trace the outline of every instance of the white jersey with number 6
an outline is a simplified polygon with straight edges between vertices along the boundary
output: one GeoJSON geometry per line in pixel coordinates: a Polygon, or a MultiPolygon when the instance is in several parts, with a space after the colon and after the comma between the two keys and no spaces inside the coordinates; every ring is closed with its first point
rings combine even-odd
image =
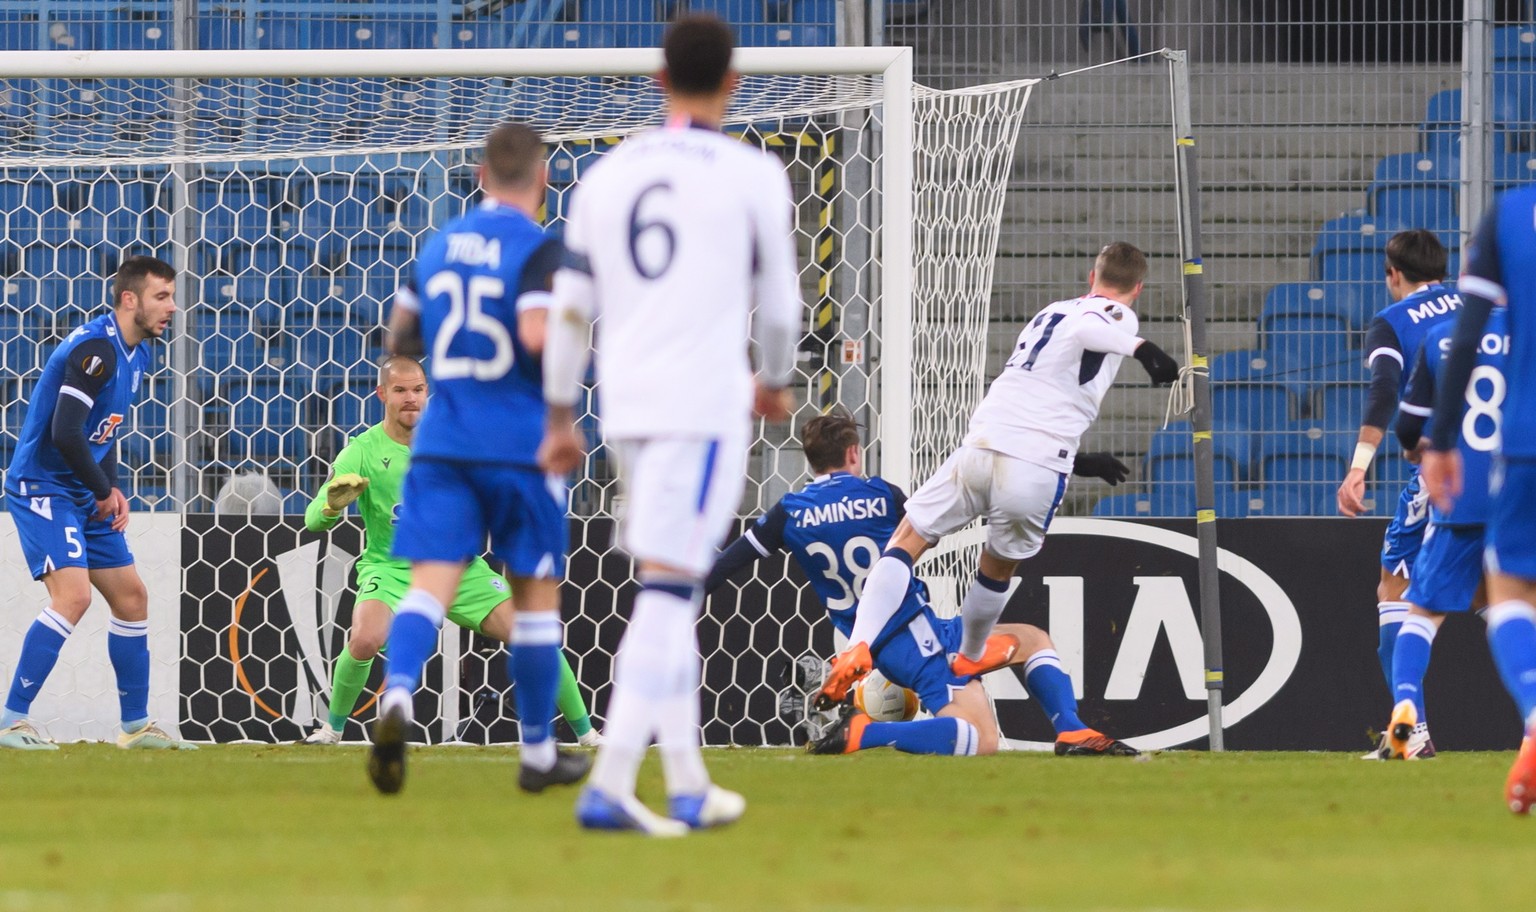
{"type": "Polygon", "coordinates": [[[586,303],[597,332],[596,361],[605,437],[627,437],[740,435],[749,419],[754,387],[748,345],[750,319],[767,320],[781,327],[798,327],[801,309],[791,224],[792,202],[787,176],[776,159],[723,133],[675,120],[665,127],[629,139],[589,169],[576,192],[565,240],[579,271],[583,260],[592,282],[586,303]]]}
{"type": "Polygon", "coordinates": [[[1091,296],[1053,303],[1040,311],[1021,333],[1015,350],[973,415],[964,445],[995,451],[1063,473],[1070,473],[1082,435],[1097,417],[1103,397],[1114,380],[1123,357],[1132,354],[1138,344],[1138,319],[1131,308],[1108,298],[1091,296]]]}

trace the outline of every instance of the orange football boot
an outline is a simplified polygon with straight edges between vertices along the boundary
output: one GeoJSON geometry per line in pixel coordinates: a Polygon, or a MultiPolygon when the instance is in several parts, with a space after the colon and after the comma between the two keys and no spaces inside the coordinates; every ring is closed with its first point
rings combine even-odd
{"type": "Polygon", "coordinates": [[[1091,728],[1059,733],[1054,745],[1054,753],[1059,756],[1136,756],[1140,752],[1125,743],[1105,735],[1091,728]]]}
{"type": "Polygon", "coordinates": [[[1505,792],[1507,804],[1512,812],[1522,815],[1528,814],[1533,803],[1536,803],[1536,726],[1533,726],[1524,739],[1517,758],[1508,775],[1505,792]]]}
{"type": "Polygon", "coordinates": [[[872,721],[871,717],[861,712],[853,711],[845,711],[842,717],[820,738],[808,743],[805,747],[810,754],[843,754],[855,752],[860,749],[862,737],[865,729],[872,721]]]}
{"type": "Polygon", "coordinates": [[[847,698],[849,691],[859,680],[868,675],[874,667],[868,644],[860,642],[851,645],[833,659],[825,680],[816,700],[816,707],[824,709],[842,702],[847,698]]]}
{"type": "Polygon", "coordinates": [[[950,664],[954,674],[962,677],[982,675],[1006,666],[1012,659],[1021,645],[1019,639],[1011,634],[994,634],[988,637],[982,656],[975,661],[961,654],[957,654],[950,664]]]}

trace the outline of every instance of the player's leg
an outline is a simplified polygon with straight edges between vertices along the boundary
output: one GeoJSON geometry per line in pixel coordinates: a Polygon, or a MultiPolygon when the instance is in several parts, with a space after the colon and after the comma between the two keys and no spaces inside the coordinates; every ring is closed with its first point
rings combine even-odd
{"type": "Polygon", "coordinates": [[[835,703],[843,701],[852,685],[872,668],[870,650],[908,594],[915,561],[943,536],[966,526],[985,509],[988,488],[983,482],[992,453],[962,447],[950,456],[927,482],[920,486],[906,502],[906,513],[864,582],[848,647],[833,659],[820,693],[822,701],[835,703]]]}
{"type": "Polygon", "coordinates": [[[940,755],[969,755],[995,752],[998,742],[996,723],[984,691],[976,680],[955,675],[949,666],[948,655],[959,639],[958,619],[938,620],[926,606],[905,627],[889,636],[875,655],[876,666],[892,683],[915,691],[922,705],[936,718],[908,721],[878,722],[846,705],[836,724],[806,746],[812,754],[840,754],[888,746],[906,753],[940,755]]]}
{"type": "Polygon", "coordinates": [[[988,537],[981,555],[978,574],[962,602],[961,613],[964,635],[952,667],[960,675],[981,674],[1009,662],[1016,653],[1016,645],[1006,636],[988,640],[1007,603],[1009,584],[1018,562],[1034,556],[1043,545],[1044,537],[1067,486],[1066,474],[997,453],[983,451],[988,458],[971,469],[975,477],[966,480],[973,488],[987,490],[988,537]]]}
{"type": "Polygon", "coordinates": [[[305,743],[331,744],[339,743],[349,719],[370,677],[375,657],[382,651],[389,634],[394,613],[381,595],[388,586],[390,602],[399,600],[408,584],[408,578],[385,579],[383,571],[364,575],[359,580],[359,599],[354,608],[347,644],[334,663],[326,726],[316,730],[305,743]],[[366,591],[375,597],[363,598],[366,591]]]}
{"type": "MultiPolygon", "coordinates": [[[[511,646],[515,612],[511,598],[512,589],[504,578],[484,562],[475,561],[467,569],[447,618],[453,623],[511,646]]],[[[566,720],[583,746],[595,746],[601,742],[601,736],[593,727],[584,698],[563,649],[559,654],[559,676],[555,699],[556,708],[566,720]]]]}
{"type": "Polygon", "coordinates": [[[1520,753],[1506,780],[1505,799],[1512,812],[1526,814],[1536,802],[1536,531],[1531,524],[1531,507],[1536,504],[1536,460],[1506,459],[1497,464],[1493,477],[1498,479],[1488,531],[1488,546],[1485,553],[1490,607],[1485,614],[1491,651],[1502,680],[1520,711],[1525,731],[1520,753]]]}
{"type": "Polygon", "coordinates": [[[660,826],[634,798],[635,775],[653,736],[662,756],[672,822],[690,828],[727,824],[742,816],[745,799],[711,783],[700,750],[698,689],[701,673],[694,625],[702,602],[702,581],[735,513],[744,483],[746,451],[744,432],[738,438],[629,440],[615,442],[629,499],[620,545],[637,559],[640,590],[615,662],[614,685],[608,711],[604,745],[600,748],[589,785],[577,807],[578,820],[586,827],[635,829],[655,835],[676,835],[680,830],[660,826]]]}
{"type": "Polygon", "coordinates": [[[1427,496],[1416,474],[1401,493],[1396,511],[1384,537],[1378,588],[1378,659],[1387,685],[1390,690],[1394,686],[1393,657],[1402,623],[1407,619],[1410,605],[1404,598],[1427,525],[1427,496]]]}
{"type": "Polygon", "coordinates": [[[1061,756],[1078,756],[1101,755],[1133,756],[1138,753],[1135,749],[1086,725],[1078,715],[1073,682],[1063,667],[1053,642],[1043,629],[1027,624],[1007,624],[998,626],[995,636],[1011,636],[1020,645],[1009,665],[1023,666],[1025,687],[1045,713],[1056,731],[1055,752],[1061,756]]]}
{"type": "Polygon", "coordinates": [[[41,750],[56,750],[56,745],[41,736],[28,720],[32,704],[55,666],[64,643],[89,606],[91,597],[88,571],[82,566],[55,569],[41,577],[49,596],[49,605],[43,609],[27,630],[0,721],[0,747],[41,750]]]}
{"type": "Polygon", "coordinates": [[[1392,655],[1393,710],[1386,732],[1388,758],[1427,759],[1434,756],[1434,749],[1428,740],[1426,711],[1424,706],[1423,683],[1431,656],[1433,641],[1445,616],[1431,611],[1416,603],[1420,597],[1409,588],[1409,613],[1401,624],[1392,655]],[[1410,749],[1410,743],[1418,734],[1418,749],[1410,749]]]}
{"type": "Polygon", "coordinates": [[[373,784],[384,794],[398,793],[404,782],[406,738],[414,716],[413,698],[425,665],[437,646],[439,630],[455,594],[466,563],[483,549],[486,525],[469,472],[465,467],[431,460],[415,460],[407,472],[402,494],[402,507],[394,545],[395,556],[412,561],[411,587],[397,604],[388,639],[385,687],[374,728],[368,770],[373,784]]]}
{"type": "Polygon", "coordinates": [[[568,544],[567,491],[562,479],[550,479],[536,471],[509,468],[481,475],[481,500],[488,505],[491,551],[505,566],[512,585],[511,605],[499,605],[492,611],[490,630],[503,635],[509,644],[507,666],[518,713],[521,743],[519,785],[524,791],[538,792],[550,786],[574,783],[585,777],[592,763],[585,754],[560,752],[553,736],[556,693],[559,687],[563,630],[560,615],[560,581],[563,577],[568,544]]]}

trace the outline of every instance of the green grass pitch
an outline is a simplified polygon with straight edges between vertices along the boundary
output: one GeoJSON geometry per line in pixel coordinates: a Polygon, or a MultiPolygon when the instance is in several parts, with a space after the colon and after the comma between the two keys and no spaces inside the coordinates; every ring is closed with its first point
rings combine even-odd
{"type": "MultiPolygon", "coordinates": [[[[125,753],[105,745],[70,745],[55,754],[0,753],[0,910],[371,910],[640,910],[646,912],[722,910],[1182,910],[1470,910],[1531,908],[1536,821],[1516,818],[1502,807],[1502,781],[1513,754],[1447,754],[1426,763],[1365,763],[1345,754],[1160,754],[1140,761],[1006,754],[985,758],[921,758],[884,751],[827,759],[784,750],[713,750],[707,758],[715,780],[748,796],[748,815],[735,827],[670,841],[579,832],[572,819],[573,790],[526,797],[516,790],[513,751],[491,748],[414,749],[404,794],[384,799],[367,785],[362,748],[222,746],[184,754],[125,753]]],[[[653,757],[642,778],[642,797],[659,802],[659,773],[653,757]]]]}

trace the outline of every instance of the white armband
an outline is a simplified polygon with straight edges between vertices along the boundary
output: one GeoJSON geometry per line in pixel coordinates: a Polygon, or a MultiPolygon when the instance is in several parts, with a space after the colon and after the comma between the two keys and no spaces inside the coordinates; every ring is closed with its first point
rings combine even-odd
{"type": "Polygon", "coordinates": [[[1377,445],[1361,442],[1356,445],[1350,469],[1355,470],[1367,471],[1372,463],[1377,450],[1377,445]]]}

